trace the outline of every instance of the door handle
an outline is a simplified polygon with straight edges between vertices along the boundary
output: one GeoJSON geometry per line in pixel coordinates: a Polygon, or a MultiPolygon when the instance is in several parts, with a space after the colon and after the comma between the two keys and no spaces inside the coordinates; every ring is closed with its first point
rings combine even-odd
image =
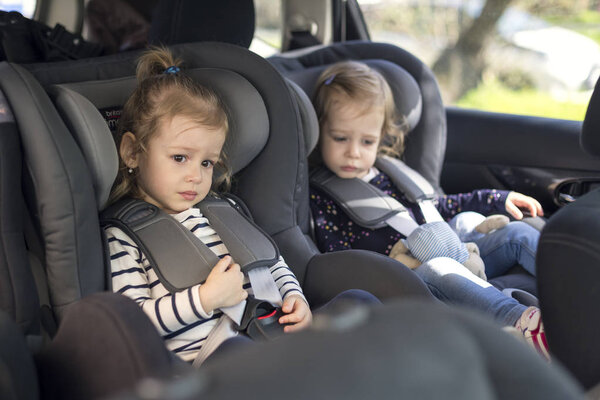
{"type": "Polygon", "coordinates": [[[559,207],[574,202],[579,197],[592,190],[600,187],[600,178],[578,178],[563,180],[556,184],[554,192],[554,201],[559,207]]]}

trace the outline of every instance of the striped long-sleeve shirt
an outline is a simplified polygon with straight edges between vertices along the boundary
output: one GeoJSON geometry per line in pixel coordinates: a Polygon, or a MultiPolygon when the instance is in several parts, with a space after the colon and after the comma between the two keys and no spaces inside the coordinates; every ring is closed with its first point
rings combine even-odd
{"type": "MultiPolygon", "coordinates": [[[[111,258],[111,271],[113,291],[124,294],[136,301],[150,318],[166,342],[167,347],[186,361],[193,361],[202,345],[222,314],[219,310],[209,313],[203,309],[199,296],[199,285],[195,285],[185,290],[172,294],[162,285],[148,260],[131,238],[118,228],[111,227],[106,230],[111,258]]],[[[206,218],[195,207],[172,216],[190,230],[220,258],[229,254],[227,249],[206,218]]],[[[283,299],[292,294],[303,296],[299,283],[293,273],[281,258],[269,269],[283,299]]],[[[252,290],[246,277],[244,288],[251,294],[252,290]]]]}

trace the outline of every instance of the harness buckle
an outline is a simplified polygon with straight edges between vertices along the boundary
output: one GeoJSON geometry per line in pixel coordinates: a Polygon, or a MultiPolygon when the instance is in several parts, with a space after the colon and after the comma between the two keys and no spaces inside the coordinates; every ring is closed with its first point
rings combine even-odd
{"type": "Polygon", "coordinates": [[[280,307],[276,307],[266,301],[258,299],[252,297],[247,299],[246,307],[240,324],[236,329],[250,337],[251,339],[259,341],[266,341],[275,339],[284,333],[283,329],[286,324],[280,324],[278,321],[283,314],[280,307]]]}

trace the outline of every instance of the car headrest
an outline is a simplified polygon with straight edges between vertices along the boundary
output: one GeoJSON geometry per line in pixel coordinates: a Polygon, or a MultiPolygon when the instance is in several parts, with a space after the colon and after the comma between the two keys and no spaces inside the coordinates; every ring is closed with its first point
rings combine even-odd
{"type": "Polygon", "coordinates": [[[600,156],[600,78],[595,87],[591,97],[589,103],[583,123],[580,140],[582,148],[593,156],[600,156]]]}
{"type": "Polygon", "coordinates": [[[155,8],[149,33],[149,43],[157,45],[169,45],[183,43],[206,41],[226,42],[248,48],[253,40],[255,26],[255,12],[253,0],[230,0],[208,1],[186,0],[160,0],[155,8]]]}
{"type": "MultiPolygon", "coordinates": [[[[409,133],[419,123],[423,104],[420,88],[415,80],[406,70],[394,63],[384,60],[360,60],[382,74],[389,84],[391,88],[398,113],[405,116],[409,133]]],[[[302,88],[311,99],[314,97],[315,85],[319,76],[329,65],[321,65],[300,70],[291,71],[286,76],[302,88]]],[[[308,149],[309,154],[318,140],[318,130],[305,130],[306,143],[313,143],[313,147],[308,149]]]]}
{"type": "MultiPolygon", "coordinates": [[[[100,208],[106,203],[118,169],[118,153],[112,136],[122,107],[136,86],[135,76],[117,79],[53,85],[50,90],[59,111],[75,138],[84,156],[93,177],[96,199],[100,208]]],[[[214,90],[221,98],[227,109],[230,128],[225,148],[233,173],[238,172],[252,161],[265,146],[269,133],[269,122],[266,108],[261,96],[253,85],[237,73],[227,70],[208,68],[197,68],[185,72],[199,83],[214,90]]]]}

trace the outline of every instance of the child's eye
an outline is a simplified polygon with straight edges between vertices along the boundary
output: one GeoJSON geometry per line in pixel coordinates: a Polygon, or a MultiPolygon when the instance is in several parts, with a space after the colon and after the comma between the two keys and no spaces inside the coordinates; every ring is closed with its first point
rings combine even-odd
{"type": "Polygon", "coordinates": [[[214,166],[215,163],[213,161],[209,160],[205,160],[203,161],[202,161],[201,165],[206,168],[210,168],[214,166]]]}
{"type": "Polygon", "coordinates": [[[333,136],[333,140],[336,142],[342,142],[346,141],[346,137],[340,136],[333,136]]]}
{"type": "Polygon", "coordinates": [[[369,146],[373,145],[375,142],[374,140],[366,139],[364,141],[363,139],[363,144],[369,146]]]}
{"type": "Polygon", "coordinates": [[[178,154],[179,155],[173,155],[172,158],[174,161],[178,163],[182,163],[186,161],[187,160],[187,156],[178,154]]]}

